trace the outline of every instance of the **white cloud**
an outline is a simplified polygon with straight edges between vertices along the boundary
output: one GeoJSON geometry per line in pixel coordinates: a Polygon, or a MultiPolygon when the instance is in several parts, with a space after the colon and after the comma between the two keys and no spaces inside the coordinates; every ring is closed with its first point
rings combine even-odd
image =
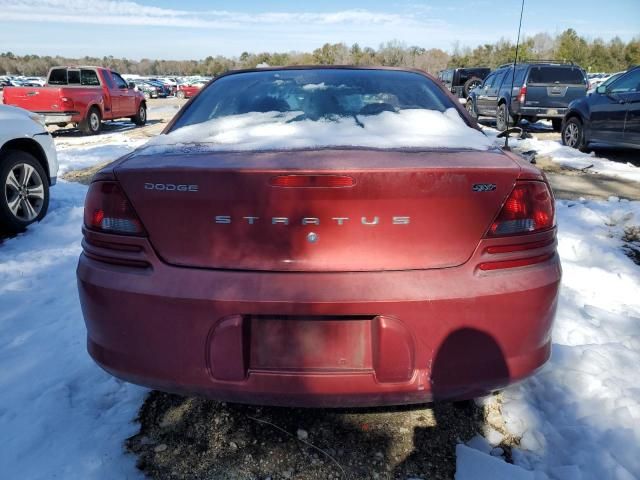
{"type": "Polygon", "coordinates": [[[376,27],[410,27],[442,25],[442,21],[421,18],[422,11],[418,10],[412,13],[396,13],[378,12],[362,9],[349,9],[338,11],[318,13],[310,12],[271,12],[251,13],[223,10],[190,11],[148,6],[132,1],[104,0],[0,0],[0,10],[4,21],[63,23],[131,25],[195,28],[210,28],[233,29],[243,26],[304,25],[320,25],[343,26],[354,25],[376,27]]]}

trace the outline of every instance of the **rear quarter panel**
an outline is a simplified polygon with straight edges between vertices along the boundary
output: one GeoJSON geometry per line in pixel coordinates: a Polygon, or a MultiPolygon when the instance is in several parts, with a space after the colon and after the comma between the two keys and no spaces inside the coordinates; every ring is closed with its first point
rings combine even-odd
{"type": "Polygon", "coordinates": [[[60,87],[60,93],[62,97],[70,98],[73,102],[73,110],[79,112],[79,119],[85,118],[89,108],[95,105],[100,109],[102,117],[105,118],[105,96],[102,87],[60,87]]]}

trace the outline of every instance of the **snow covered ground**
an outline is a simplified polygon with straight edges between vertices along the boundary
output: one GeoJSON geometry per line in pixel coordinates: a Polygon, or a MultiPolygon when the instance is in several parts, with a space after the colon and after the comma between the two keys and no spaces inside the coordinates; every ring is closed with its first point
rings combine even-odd
{"type": "MultiPolygon", "coordinates": [[[[640,268],[623,254],[621,237],[626,226],[640,225],[640,202],[626,202],[613,198],[609,201],[560,201],[557,205],[559,229],[559,250],[565,272],[555,327],[552,360],[537,376],[505,391],[503,411],[508,431],[522,437],[520,448],[514,451],[515,466],[487,453],[500,438],[494,432],[467,445],[458,445],[458,480],[477,479],[541,480],[640,479],[640,268]]],[[[80,248],[82,207],[86,186],[61,181],[53,189],[49,216],[22,235],[0,243],[0,431],[4,440],[0,452],[2,478],[39,479],[95,479],[142,478],[135,466],[135,459],[123,453],[123,440],[137,431],[134,421],[146,390],[113,379],[90,361],[85,349],[85,332],[75,286],[75,267],[80,248]]],[[[69,170],[98,163],[129,151],[138,141],[129,141],[122,132],[91,138],[92,144],[72,138],[58,138],[63,168],[69,170]]]]}
{"type": "MultiPolygon", "coordinates": [[[[0,477],[10,479],[104,479],[143,478],[135,468],[135,458],[123,455],[123,440],[137,431],[134,420],[145,393],[144,389],[118,381],[98,368],[86,353],[85,331],[76,290],[75,268],[80,251],[81,229],[86,186],[61,180],[52,190],[50,210],[46,218],[23,234],[0,244],[0,435],[6,447],[0,448],[0,477]]],[[[59,141],[65,168],[71,169],[108,160],[131,149],[129,141],[109,139],[109,145],[71,147],[66,139],[59,141]]]]}
{"type": "MultiPolygon", "coordinates": [[[[502,461],[486,453],[471,452],[467,447],[458,448],[458,480],[483,478],[504,479],[544,479],[569,480],[605,479],[628,480],[640,478],[640,284],[640,267],[623,253],[621,240],[625,227],[640,225],[640,203],[611,198],[610,201],[560,201],[557,205],[559,232],[559,250],[563,267],[562,288],[553,335],[552,359],[538,375],[504,392],[503,414],[509,432],[521,437],[521,448],[514,451],[514,460],[520,469],[495,464],[502,461]],[[484,472],[488,475],[481,477],[478,472],[484,472]]],[[[482,451],[482,441],[473,444],[482,451]]]]}
{"type": "Polygon", "coordinates": [[[58,175],[61,176],[68,171],[90,167],[94,165],[99,164],[110,159],[115,159],[127,153],[145,143],[148,139],[131,138],[121,132],[117,132],[91,137],[60,137],[56,139],[56,147],[58,155],[58,160],[60,165],[58,175]]]}

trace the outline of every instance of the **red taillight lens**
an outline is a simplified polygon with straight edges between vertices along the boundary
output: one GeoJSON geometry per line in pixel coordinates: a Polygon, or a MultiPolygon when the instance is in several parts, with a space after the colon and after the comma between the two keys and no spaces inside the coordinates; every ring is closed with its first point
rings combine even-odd
{"type": "Polygon", "coordinates": [[[525,103],[526,97],[527,89],[526,85],[523,85],[520,89],[518,97],[520,103],[523,104],[525,103]]]}
{"type": "Polygon", "coordinates": [[[139,219],[118,183],[107,181],[95,182],[91,184],[85,200],[84,221],[86,227],[95,230],[111,233],[129,235],[145,235],[146,233],[139,219]]]}
{"type": "Polygon", "coordinates": [[[546,183],[539,181],[518,182],[502,207],[498,216],[489,229],[488,235],[493,237],[535,232],[551,228],[555,223],[554,207],[551,193],[546,183]]]}
{"type": "Polygon", "coordinates": [[[281,175],[271,178],[270,185],[278,187],[291,187],[322,188],[351,187],[355,185],[355,178],[345,175],[281,175]]]}

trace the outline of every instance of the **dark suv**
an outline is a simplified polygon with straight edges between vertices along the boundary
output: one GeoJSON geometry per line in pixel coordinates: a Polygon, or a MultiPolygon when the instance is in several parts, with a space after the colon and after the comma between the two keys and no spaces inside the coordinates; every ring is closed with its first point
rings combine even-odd
{"type": "Polygon", "coordinates": [[[495,117],[497,130],[503,130],[518,123],[523,118],[532,123],[540,119],[551,119],[554,131],[560,131],[562,121],[570,102],[586,95],[587,81],[584,70],[575,64],[552,61],[518,63],[515,68],[515,77],[513,77],[513,64],[506,64],[501,66],[484,79],[484,83],[470,93],[465,107],[474,118],[481,116],[495,117]]]}
{"type": "Polygon", "coordinates": [[[481,84],[483,79],[490,73],[490,68],[484,67],[476,67],[474,68],[459,68],[442,70],[438,73],[438,77],[445,86],[450,91],[455,95],[462,98],[467,98],[470,92],[475,88],[481,84]]]}

